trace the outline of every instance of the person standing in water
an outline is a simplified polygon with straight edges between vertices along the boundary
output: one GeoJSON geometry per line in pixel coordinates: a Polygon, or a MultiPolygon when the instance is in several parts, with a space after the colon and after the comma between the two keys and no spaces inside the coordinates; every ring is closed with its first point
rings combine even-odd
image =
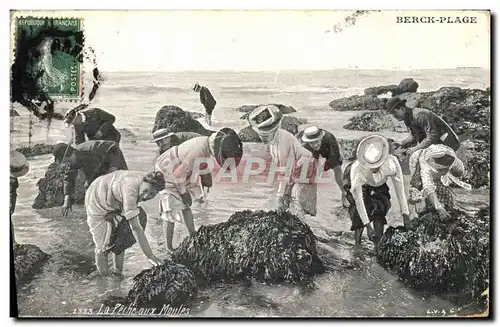
{"type": "Polygon", "coordinates": [[[163,262],[153,254],[144,231],[146,225],[147,217],[143,209],[138,206],[138,202],[144,202],[154,198],[166,186],[163,174],[159,172],[147,173],[137,171],[119,170],[95,179],[89,187],[85,196],[85,204],[87,215],[87,222],[95,247],[95,257],[97,268],[101,276],[107,276],[109,272],[108,265],[108,252],[114,252],[114,268],[112,273],[118,275],[122,274],[125,250],[137,242],[150,263],[154,265],[159,265],[163,262]]]}
{"type": "Polygon", "coordinates": [[[317,193],[317,185],[314,181],[315,169],[315,161],[311,152],[302,146],[301,142],[291,133],[283,129],[279,129],[283,115],[276,105],[264,105],[256,108],[248,115],[248,120],[252,128],[259,136],[263,143],[267,144],[273,161],[278,169],[284,172],[279,180],[277,193],[278,203],[278,210],[283,211],[289,210],[301,219],[307,214],[314,216],[316,215],[317,193]],[[308,182],[303,181],[300,175],[304,166],[307,166],[307,176],[308,182]]]}
{"type": "Polygon", "coordinates": [[[398,199],[405,227],[409,222],[409,208],[403,185],[403,174],[398,159],[389,153],[390,145],[386,138],[380,135],[371,135],[361,140],[357,148],[357,159],[349,164],[344,171],[344,186],[347,193],[346,197],[350,204],[349,211],[352,223],[351,230],[355,232],[355,245],[360,245],[363,231],[366,226],[369,239],[377,244],[382,236],[385,224],[387,224],[386,216],[391,206],[391,198],[387,180],[391,178],[395,189],[395,193],[398,199]]]}
{"type": "Polygon", "coordinates": [[[227,159],[234,159],[234,166],[229,165],[229,169],[236,169],[243,154],[243,145],[236,132],[229,128],[223,128],[209,137],[205,136],[190,139],[177,146],[172,147],[161,155],[157,160],[155,166],[156,170],[162,172],[165,177],[166,185],[164,193],[160,199],[160,215],[164,223],[164,234],[167,251],[173,251],[173,235],[175,222],[184,222],[191,236],[195,230],[191,208],[193,201],[201,197],[201,192],[197,180],[199,175],[211,173],[208,169],[208,163],[215,158],[218,164],[223,167],[227,159]]]}
{"type": "Polygon", "coordinates": [[[17,190],[19,186],[18,178],[25,175],[29,172],[30,168],[25,156],[21,153],[17,151],[11,151],[10,154],[10,222],[11,234],[13,243],[16,243],[15,239],[14,228],[12,221],[12,216],[15,211],[16,204],[17,200],[17,190]]]}
{"type": "Polygon", "coordinates": [[[311,126],[296,134],[297,137],[302,143],[305,148],[312,152],[314,158],[318,160],[320,156],[326,159],[323,170],[326,172],[331,169],[334,171],[335,180],[341,192],[341,202],[346,208],[348,205],[346,198],[346,192],[343,186],[342,163],[338,142],[333,134],[323,129],[321,129],[317,126],[311,126]]]}
{"type": "Polygon", "coordinates": [[[196,82],[192,88],[194,92],[200,93],[200,100],[205,109],[206,114],[205,115],[205,121],[208,126],[212,126],[212,121],[211,119],[212,113],[217,103],[210,91],[207,87],[200,85],[196,82]]]}

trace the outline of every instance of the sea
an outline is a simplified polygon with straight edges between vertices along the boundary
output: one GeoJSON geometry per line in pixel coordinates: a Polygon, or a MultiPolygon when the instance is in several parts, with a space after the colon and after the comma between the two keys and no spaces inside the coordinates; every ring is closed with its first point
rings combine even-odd
{"type": "MultiPolygon", "coordinates": [[[[208,86],[217,101],[213,117],[214,128],[231,127],[237,131],[247,125],[237,108],[246,104],[278,103],[294,107],[298,111],[290,115],[308,119],[299,129],[315,124],[333,133],[337,138],[354,139],[370,133],[343,129],[349,118],[361,112],[333,111],[328,104],[334,99],[354,95],[361,95],[366,87],[397,84],[404,78],[411,77],[419,83],[419,91],[432,91],[444,86],[485,89],[490,86],[490,71],[476,68],[460,68],[451,70],[356,70],[255,72],[220,71],[212,72],[108,72],[92,104],[117,116],[115,126],[123,131],[121,145],[130,170],[150,171],[157,155],[157,144],[149,142],[156,113],[163,105],[176,105],[185,110],[204,113],[197,94],[190,89],[195,82],[208,86]]],[[[362,255],[352,249],[353,242],[348,214],[341,206],[339,188],[334,184],[318,190],[318,213],[316,217],[306,217],[306,221],[323,241],[317,245],[325,256],[357,263],[355,269],[333,269],[315,278],[316,289],[305,293],[300,287],[290,285],[240,284],[221,284],[201,290],[198,297],[189,307],[189,316],[203,317],[425,317],[474,313],[473,309],[459,307],[447,297],[425,294],[406,287],[395,275],[378,265],[367,241],[362,255]],[[327,241],[341,237],[342,242],[327,241]]],[[[60,208],[36,210],[30,208],[37,193],[37,183],[53,159],[50,154],[29,158],[30,172],[19,179],[18,199],[13,221],[17,242],[36,245],[51,256],[39,274],[29,283],[17,289],[19,316],[99,316],[100,303],[109,296],[125,296],[133,284],[132,277],[151,266],[137,245],[126,251],[124,278],[103,280],[97,276],[94,265],[93,242],[86,221],[84,206],[75,205],[66,219],[62,217],[60,208]]],[[[211,189],[206,202],[193,207],[196,227],[223,222],[234,212],[246,209],[256,210],[276,208],[276,186],[260,180],[252,184],[219,183],[211,189]]],[[[11,148],[43,143],[71,140],[72,130],[64,128],[59,120],[49,125],[30,116],[24,107],[13,105],[21,116],[11,118],[11,148]],[[32,137],[28,129],[30,118],[32,122],[32,137]]],[[[158,223],[158,198],[142,204],[149,216],[146,232],[151,247],[158,258],[166,257],[161,229],[158,223]]],[[[460,196],[464,203],[489,202],[489,194],[486,189],[460,196]]],[[[402,225],[398,203],[394,202],[387,219],[390,225],[402,225]]],[[[188,234],[185,226],[176,224],[173,247],[181,243],[188,234]]],[[[244,156],[264,150],[263,144],[245,143],[244,156]]],[[[388,131],[383,134],[398,140],[405,138],[407,134],[388,131]]],[[[58,103],[55,110],[63,112],[75,104],[58,103]]]]}

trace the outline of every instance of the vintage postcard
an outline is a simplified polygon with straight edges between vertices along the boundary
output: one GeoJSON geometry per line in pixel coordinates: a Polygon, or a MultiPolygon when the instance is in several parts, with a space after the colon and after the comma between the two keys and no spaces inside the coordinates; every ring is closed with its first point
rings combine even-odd
{"type": "Polygon", "coordinates": [[[350,10],[196,11],[15,11],[10,12],[10,138],[11,294],[12,317],[121,318],[265,317],[396,318],[490,317],[491,239],[490,217],[491,71],[491,12],[483,10],[443,11],[350,10]]]}

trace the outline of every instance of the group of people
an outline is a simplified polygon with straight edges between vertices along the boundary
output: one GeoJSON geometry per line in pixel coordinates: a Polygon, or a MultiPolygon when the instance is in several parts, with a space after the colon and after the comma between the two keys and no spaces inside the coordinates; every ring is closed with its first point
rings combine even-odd
{"type": "MultiPolygon", "coordinates": [[[[392,98],[386,102],[386,111],[405,123],[411,133],[410,138],[402,143],[391,142],[382,135],[371,135],[361,140],[356,150],[356,158],[342,170],[342,160],[338,142],[333,134],[317,126],[310,126],[296,135],[280,128],[283,115],[277,106],[264,104],[251,111],[247,118],[250,125],[267,147],[273,161],[279,166],[284,166],[292,159],[293,165],[291,174],[286,174],[279,179],[277,193],[279,211],[289,211],[302,219],[309,215],[316,216],[317,188],[315,176],[321,171],[332,171],[342,196],[341,201],[348,210],[351,218],[356,244],[360,244],[363,230],[367,228],[368,238],[377,243],[382,235],[387,214],[391,206],[391,196],[387,181],[391,179],[400,207],[404,225],[408,226],[412,217],[426,210],[436,210],[441,218],[447,218],[454,205],[450,182],[466,188],[471,187],[458,179],[464,174],[464,165],[455,153],[460,143],[455,133],[443,119],[426,109],[407,107],[404,100],[392,98]],[[302,172],[304,164],[308,166],[307,172],[308,182],[304,182],[302,172]]],[[[144,230],[148,216],[138,203],[159,197],[159,211],[167,251],[173,251],[174,223],[184,223],[191,235],[195,232],[192,203],[201,202],[212,186],[212,174],[206,163],[195,165],[199,158],[211,158],[222,168],[227,160],[234,160],[236,168],[243,157],[243,145],[235,130],[225,127],[206,137],[189,131],[171,133],[166,129],[157,129],[150,140],[158,145],[159,153],[152,172],[130,171],[120,146],[120,134],[113,125],[116,118],[102,109],[91,108],[83,110],[69,110],[64,117],[65,125],[74,127],[75,133],[74,145],[62,143],[57,144],[53,152],[54,159],[63,170],[63,185],[64,201],[61,212],[65,217],[71,209],[71,201],[78,171],[82,171],[86,179],[85,205],[88,225],[95,245],[95,258],[98,271],[103,276],[122,273],[125,250],[137,242],[151,264],[157,265],[163,262],[153,254],[144,230]],[[113,269],[109,270],[107,256],[113,252],[113,269]]],[[[27,161],[19,152],[13,151],[11,155],[11,216],[14,210],[18,184],[17,178],[26,174],[29,169],[27,161]]],[[[211,123],[211,115],[216,103],[207,88],[195,83],[193,90],[200,93],[200,99],[206,110],[207,125],[211,123]]]]}

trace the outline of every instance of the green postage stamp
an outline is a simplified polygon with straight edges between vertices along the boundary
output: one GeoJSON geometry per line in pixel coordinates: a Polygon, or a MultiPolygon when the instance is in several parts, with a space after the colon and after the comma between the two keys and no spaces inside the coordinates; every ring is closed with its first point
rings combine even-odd
{"type": "Polygon", "coordinates": [[[38,94],[44,94],[51,99],[66,100],[77,100],[83,93],[82,51],[83,47],[82,18],[55,18],[21,17],[15,19],[16,39],[16,59],[24,61],[24,72],[27,80],[32,79],[27,83],[34,85],[38,94]],[[23,60],[18,56],[24,56],[23,60]]]}

